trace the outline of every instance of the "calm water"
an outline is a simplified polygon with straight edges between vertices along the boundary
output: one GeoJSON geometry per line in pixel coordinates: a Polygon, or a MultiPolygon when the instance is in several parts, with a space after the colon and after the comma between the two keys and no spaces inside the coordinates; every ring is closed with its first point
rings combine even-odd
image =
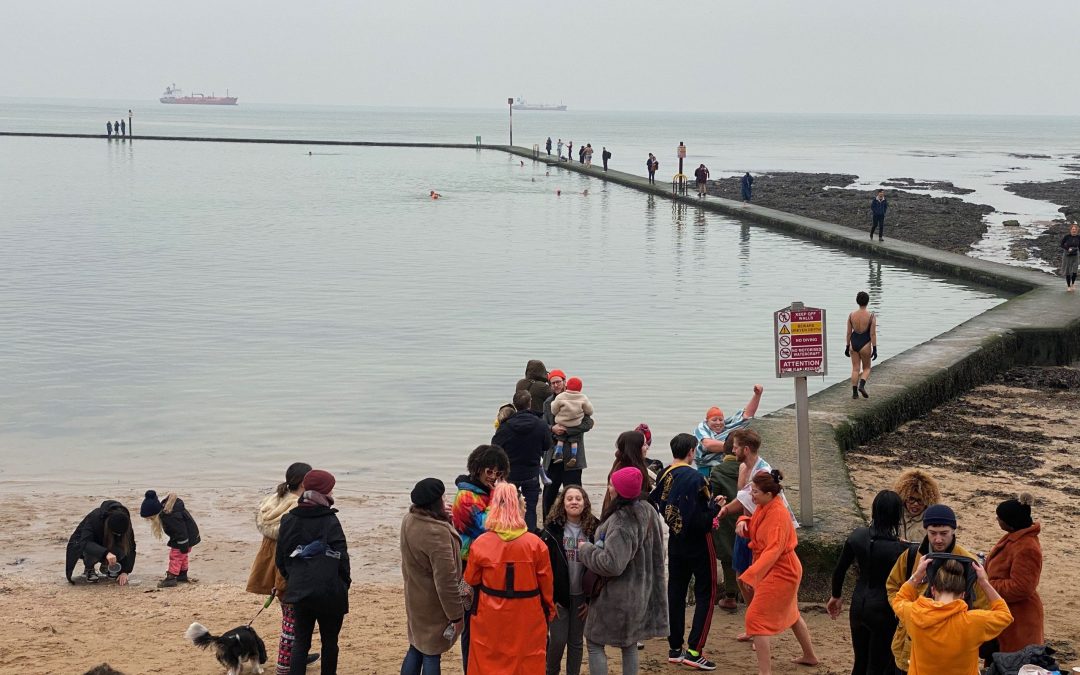
{"type": "Polygon", "coordinates": [[[856,290],[868,289],[879,314],[882,358],[913,346],[1002,301],[997,293],[818,246],[563,171],[526,166],[499,152],[345,148],[311,156],[301,147],[2,138],[0,168],[4,217],[0,222],[0,445],[4,452],[0,488],[103,489],[120,481],[143,485],[169,478],[171,487],[264,485],[273,482],[286,464],[299,458],[352,475],[350,484],[366,489],[397,488],[425,474],[452,479],[470,448],[490,438],[492,417],[531,357],[581,377],[598,413],[589,448],[606,455],[618,433],[646,420],[661,440],[693,428],[709,406],[740,407],[756,381],[767,385],[762,412],[791,403],[792,385],[773,379],[770,312],[796,299],[826,307],[831,313],[832,375],[810,382],[813,391],[846,378],[842,326],[856,290]],[[436,203],[426,197],[433,186],[446,196],[436,203]]]}
{"type": "MultiPolygon", "coordinates": [[[[520,111],[514,116],[514,143],[526,146],[560,138],[612,149],[612,167],[643,174],[647,152],[655,152],[661,163],[660,176],[670,176],[676,168],[675,147],[683,140],[689,148],[688,161],[707,163],[714,177],[785,170],[857,174],[856,187],[874,188],[883,180],[896,177],[953,181],[956,185],[976,190],[961,199],[993,206],[998,212],[986,216],[989,230],[984,240],[973,247],[971,254],[985,259],[1039,267],[1037,260],[1015,260],[1012,245],[1017,239],[1044,231],[1049,220],[1059,217],[1058,205],[1019,197],[1003,189],[1006,182],[1055,180],[1071,175],[1065,165],[1080,163],[1080,117],[1012,116],[708,114],[576,111],[563,113],[520,111]],[[1018,218],[1022,228],[1003,228],[1002,220],[1018,218]],[[1022,158],[1013,155],[1046,155],[1022,158]]],[[[241,91],[239,107],[174,106],[150,101],[24,101],[0,98],[0,130],[103,133],[106,119],[116,120],[133,107],[138,133],[169,135],[197,135],[355,140],[472,142],[477,135],[492,143],[507,143],[508,110],[503,108],[469,111],[263,105],[246,103],[241,91]]],[[[900,198],[891,200],[891,214],[902,222],[904,205],[900,198]]]]}

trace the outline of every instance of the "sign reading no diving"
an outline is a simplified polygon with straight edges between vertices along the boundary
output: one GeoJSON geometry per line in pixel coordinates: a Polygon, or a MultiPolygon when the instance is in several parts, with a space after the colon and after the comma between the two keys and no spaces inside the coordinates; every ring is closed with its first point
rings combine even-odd
{"type": "Polygon", "coordinates": [[[827,374],[826,330],[825,309],[805,307],[795,305],[774,312],[774,344],[776,359],[776,376],[780,378],[827,374]]]}

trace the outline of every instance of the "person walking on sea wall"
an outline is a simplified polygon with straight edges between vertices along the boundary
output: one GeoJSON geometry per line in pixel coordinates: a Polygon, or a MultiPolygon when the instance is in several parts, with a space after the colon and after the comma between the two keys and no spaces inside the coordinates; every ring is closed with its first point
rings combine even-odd
{"type": "Polygon", "coordinates": [[[879,237],[879,241],[883,241],[884,225],[885,218],[888,207],[888,202],[885,196],[885,191],[879,189],[875,198],[871,201],[872,223],[872,227],[870,233],[870,239],[873,239],[875,231],[878,231],[879,237]]]}
{"type": "Polygon", "coordinates": [[[695,171],[695,176],[697,188],[697,191],[699,198],[705,198],[707,191],[707,182],[710,175],[709,169],[702,163],[695,171]]]}
{"type": "Polygon", "coordinates": [[[861,393],[863,398],[870,398],[865,387],[870,376],[872,363],[878,356],[877,351],[876,316],[867,309],[870,298],[868,293],[860,291],[856,298],[858,309],[849,314],[846,331],[847,339],[845,353],[852,361],[851,382],[853,399],[857,399],[861,393]]]}
{"type": "Polygon", "coordinates": [[[752,187],[754,180],[750,173],[746,172],[740,181],[741,196],[744,203],[749,203],[752,198],[752,187]]]}
{"type": "Polygon", "coordinates": [[[1069,234],[1062,239],[1061,245],[1063,257],[1062,266],[1062,271],[1067,284],[1067,292],[1074,292],[1078,269],[1080,265],[1080,227],[1074,222],[1070,227],[1069,234]]]}
{"type": "MultiPolygon", "coordinates": [[[[255,525],[263,540],[250,569],[246,592],[262,595],[269,595],[275,592],[281,607],[282,617],[276,664],[276,675],[288,675],[291,664],[292,647],[295,637],[295,612],[292,605],[283,601],[287,583],[276,566],[276,549],[282,518],[296,506],[299,497],[303,491],[303,478],[313,469],[308,463],[298,462],[288,466],[283,482],[264,498],[255,512],[255,525]]],[[[317,653],[309,653],[308,662],[312,663],[320,657],[317,653]]]]}
{"type": "Polygon", "coordinates": [[[546,150],[547,155],[551,156],[552,144],[552,138],[548,137],[545,144],[546,150]]]}
{"type": "Polygon", "coordinates": [[[659,165],[657,160],[653,153],[649,153],[646,163],[646,166],[648,174],[648,179],[650,184],[655,184],[655,175],[659,165]]]}
{"type": "Polygon", "coordinates": [[[126,134],[126,124],[122,118],[120,121],[120,136],[125,138],[126,134]]]}
{"type": "Polygon", "coordinates": [[[562,152],[564,144],[560,137],[557,142],[556,148],[556,152],[557,158],[560,162],[563,159],[562,152]]]}
{"type": "Polygon", "coordinates": [[[119,121],[115,121],[113,127],[119,139],[120,135],[120,123],[119,121]]]}
{"type": "Polygon", "coordinates": [[[417,675],[440,672],[441,655],[449,650],[462,631],[466,606],[461,591],[463,587],[460,554],[461,540],[450,521],[444,502],[445,486],[439,479],[425,478],[416,484],[410,494],[411,505],[401,524],[400,535],[401,569],[403,579],[409,646],[400,671],[402,675],[417,675]]]}
{"type": "Polygon", "coordinates": [[[608,163],[612,156],[611,152],[607,150],[606,145],[602,149],[602,156],[603,170],[606,172],[608,169],[608,163]]]}
{"type": "Polygon", "coordinates": [[[112,137],[113,130],[113,126],[111,122],[107,121],[106,125],[108,138],[111,139],[112,137]]]}

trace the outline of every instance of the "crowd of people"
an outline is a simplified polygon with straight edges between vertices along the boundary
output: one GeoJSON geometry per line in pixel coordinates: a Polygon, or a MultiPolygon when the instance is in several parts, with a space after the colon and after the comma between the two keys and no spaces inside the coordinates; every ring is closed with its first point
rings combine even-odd
{"type": "MultiPolygon", "coordinates": [[[[451,501],[442,480],[427,477],[415,484],[399,535],[409,644],[401,666],[402,675],[438,674],[442,656],[459,640],[466,674],[578,675],[586,662],[590,675],[608,674],[608,653],[620,653],[623,675],[638,673],[638,652],[646,639],[667,638],[669,664],[707,671],[717,669],[705,652],[715,608],[734,613],[745,603],[744,631],[735,638],[751,645],[758,675],[772,674],[772,637],[791,630],[801,650],[793,662],[811,667],[819,662],[798,602],[803,570],[797,552],[799,525],[784,494],[784,473],[762,457],[762,439],[752,425],[764,388],[756,384],[748,404],[730,416],[714,405],[694,431],[670,438],[668,464],[650,455],[653,438],[647,423],[618,435],[602,506],[596,511],[581,481],[586,464],[585,439],[593,425],[594,406],[582,393],[582,380],[533,360],[516,386],[512,402],[498,411],[493,439],[470,452],[451,501]],[[688,632],[685,620],[688,603],[694,608],[688,632]]],[[[834,620],[843,612],[845,577],[853,564],[858,570],[849,612],[855,674],[977,673],[979,660],[1043,644],[1043,607],[1037,591],[1042,563],[1038,524],[1032,520],[1030,495],[1003,501],[995,512],[1004,535],[983,560],[957,542],[957,519],[931,474],[912,468],[874,498],[870,524],[850,533],[836,567],[827,611],[834,620]]],[[[257,506],[255,523],[263,539],[252,566],[246,590],[279,599],[282,617],[275,672],[298,675],[319,659],[323,675],[337,672],[338,635],[349,608],[350,567],[347,541],[334,505],[335,476],[301,462],[287,468],[284,481],[257,506]],[[316,624],[322,653],[310,651],[316,624]]],[[[66,573],[70,581],[80,560],[88,584],[110,577],[125,585],[137,551],[129,512],[119,501],[107,500],[83,519],[68,542],[66,573]]],[[[177,494],[148,491],[139,512],[171,550],[163,588],[188,583],[189,552],[201,542],[197,525],[177,494]]]]}

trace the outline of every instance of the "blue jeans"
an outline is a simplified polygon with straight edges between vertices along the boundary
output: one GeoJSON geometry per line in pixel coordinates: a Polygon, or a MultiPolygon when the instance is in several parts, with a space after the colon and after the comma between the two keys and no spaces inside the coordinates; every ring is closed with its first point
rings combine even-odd
{"type": "Polygon", "coordinates": [[[401,675],[441,675],[441,655],[426,655],[421,652],[411,644],[406,654],[401,669],[401,675]]]}

